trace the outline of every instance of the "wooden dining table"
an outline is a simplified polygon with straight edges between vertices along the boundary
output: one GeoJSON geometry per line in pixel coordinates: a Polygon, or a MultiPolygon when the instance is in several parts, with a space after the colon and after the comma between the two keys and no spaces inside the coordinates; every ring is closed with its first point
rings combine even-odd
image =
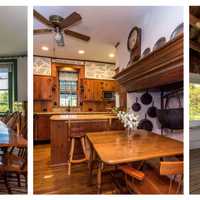
{"type": "Polygon", "coordinates": [[[126,163],[130,163],[138,161],[142,161],[154,158],[158,158],[165,157],[183,155],[183,143],[179,141],[157,134],[143,130],[137,130],[132,137],[127,137],[126,131],[111,131],[99,132],[87,133],[87,137],[89,141],[91,148],[89,163],[89,172],[90,170],[89,182],[91,182],[92,176],[93,166],[94,160],[97,160],[98,168],[97,171],[97,193],[101,193],[102,177],[102,172],[105,164],[112,165],[117,165],[126,163]],[[96,154],[97,159],[95,157],[96,154]]]}
{"type": "Polygon", "coordinates": [[[8,127],[7,126],[6,124],[1,121],[0,122],[0,147],[23,147],[27,146],[27,141],[22,135],[18,134],[13,130],[8,127]]]}

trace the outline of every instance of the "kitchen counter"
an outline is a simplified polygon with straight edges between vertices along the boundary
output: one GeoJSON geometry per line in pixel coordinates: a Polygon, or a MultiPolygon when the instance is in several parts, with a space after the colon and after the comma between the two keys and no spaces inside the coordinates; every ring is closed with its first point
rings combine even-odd
{"type": "Polygon", "coordinates": [[[34,115],[34,141],[37,142],[49,142],[50,140],[50,123],[51,119],[56,120],[60,120],[65,121],[65,120],[78,118],[77,116],[81,116],[82,119],[87,116],[94,116],[89,119],[98,116],[96,115],[101,116],[101,119],[108,118],[104,116],[115,116],[111,113],[107,112],[63,112],[59,111],[55,112],[35,112],[34,115]],[[70,116],[74,116],[75,117],[70,117],[70,116]]]}
{"type": "MultiPolygon", "coordinates": [[[[103,114],[105,115],[99,114],[79,114],[75,115],[52,115],[50,118],[50,134],[51,152],[50,161],[51,165],[60,165],[67,164],[71,140],[70,139],[70,129],[72,122],[77,121],[73,126],[80,127],[81,125],[85,132],[105,131],[110,130],[120,130],[124,129],[123,125],[121,123],[118,119],[116,115],[110,114],[103,114]]],[[[82,152],[82,151],[78,149],[77,152],[82,152]]],[[[81,148],[78,145],[77,148],[81,148]]]]}
{"type": "Polygon", "coordinates": [[[66,121],[71,120],[69,121],[78,120],[96,120],[111,119],[117,119],[117,116],[113,114],[108,114],[104,115],[100,114],[94,114],[90,115],[92,114],[88,115],[90,114],[85,115],[87,114],[83,115],[77,115],[73,114],[75,115],[53,115],[50,119],[50,120],[59,121],[66,121]]]}
{"type": "Polygon", "coordinates": [[[82,114],[80,115],[84,114],[83,115],[87,114],[85,115],[89,114],[91,115],[92,114],[112,114],[108,112],[69,112],[65,111],[67,112],[63,111],[52,111],[50,112],[34,112],[34,115],[77,115],[82,114]]]}

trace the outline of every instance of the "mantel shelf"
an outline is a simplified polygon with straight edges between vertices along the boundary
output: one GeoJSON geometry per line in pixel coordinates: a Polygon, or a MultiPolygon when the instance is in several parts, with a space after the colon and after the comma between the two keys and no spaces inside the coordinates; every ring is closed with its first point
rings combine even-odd
{"type": "Polygon", "coordinates": [[[150,54],[134,63],[130,66],[117,74],[114,77],[120,84],[126,88],[127,92],[131,92],[143,90],[153,88],[157,88],[166,85],[178,82],[183,81],[183,34],[181,34],[174,39],[168,42],[162,47],[150,53],[150,54]]]}

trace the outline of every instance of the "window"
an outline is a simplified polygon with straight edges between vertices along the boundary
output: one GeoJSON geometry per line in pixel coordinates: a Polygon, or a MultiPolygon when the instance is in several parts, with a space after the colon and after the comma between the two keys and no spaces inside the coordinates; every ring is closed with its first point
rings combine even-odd
{"type": "Polygon", "coordinates": [[[190,120],[192,121],[196,120],[200,120],[200,84],[192,83],[190,83],[190,120]]]}
{"type": "Polygon", "coordinates": [[[0,113],[3,113],[8,111],[12,112],[13,110],[14,101],[17,99],[17,64],[16,60],[8,60],[10,61],[4,60],[0,60],[0,113]]]}
{"type": "Polygon", "coordinates": [[[65,107],[76,107],[78,103],[77,104],[78,98],[77,94],[78,82],[78,73],[76,72],[61,71],[60,73],[59,71],[59,75],[60,91],[60,106],[65,107]]]}
{"type": "Polygon", "coordinates": [[[8,83],[9,83],[8,78],[8,68],[6,67],[1,67],[0,70],[0,112],[4,112],[9,111],[9,92],[8,88],[9,90],[8,83]]]}

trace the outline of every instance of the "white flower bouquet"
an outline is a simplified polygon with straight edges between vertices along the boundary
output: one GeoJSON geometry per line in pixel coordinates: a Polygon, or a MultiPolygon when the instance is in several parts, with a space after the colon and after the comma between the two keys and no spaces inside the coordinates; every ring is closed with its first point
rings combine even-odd
{"type": "Polygon", "coordinates": [[[128,134],[130,135],[132,131],[136,129],[138,125],[139,121],[138,119],[138,115],[137,115],[133,112],[118,111],[117,116],[122,123],[123,123],[125,128],[127,128],[129,133],[128,134]]]}

